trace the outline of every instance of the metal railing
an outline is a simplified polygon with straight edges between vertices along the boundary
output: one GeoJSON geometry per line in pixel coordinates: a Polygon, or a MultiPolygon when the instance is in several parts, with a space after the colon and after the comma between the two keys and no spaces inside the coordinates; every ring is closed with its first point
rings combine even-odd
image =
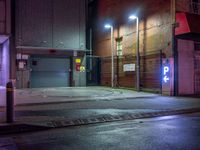
{"type": "Polygon", "coordinates": [[[200,15],[200,3],[195,2],[191,2],[190,7],[190,11],[191,13],[200,15]]]}

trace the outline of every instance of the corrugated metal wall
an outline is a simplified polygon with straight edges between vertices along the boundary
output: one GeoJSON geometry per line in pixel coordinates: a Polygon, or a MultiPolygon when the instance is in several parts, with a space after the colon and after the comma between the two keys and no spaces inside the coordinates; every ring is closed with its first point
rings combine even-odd
{"type": "Polygon", "coordinates": [[[16,31],[17,33],[16,38],[17,46],[23,46],[44,47],[60,49],[85,49],[85,0],[26,0],[17,0],[16,5],[17,3],[16,16],[16,31]]]}
{"type": "Polygon", "coordinates": [[[16,19],[17,31],[16,29],[17,35],[16,37],[17,45],[43,47],[52,47],[52,3],[49,3],[49,0],[33,0],[35,1],[29,0],[17,0],[17,14],[16,19]]]}

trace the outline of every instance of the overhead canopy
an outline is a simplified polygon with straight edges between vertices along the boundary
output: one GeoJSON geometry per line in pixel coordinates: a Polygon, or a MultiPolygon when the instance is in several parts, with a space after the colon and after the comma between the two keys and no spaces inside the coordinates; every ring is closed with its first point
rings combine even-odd
{"type": "Polygon", "coordinates": [[[178,24],[177,28],[176,26],[175,35],[178,37],[184,39],[188,39],[200,41],[200,15],[185,13],[177,13],[176,16],[176,21],[178,24]]]}

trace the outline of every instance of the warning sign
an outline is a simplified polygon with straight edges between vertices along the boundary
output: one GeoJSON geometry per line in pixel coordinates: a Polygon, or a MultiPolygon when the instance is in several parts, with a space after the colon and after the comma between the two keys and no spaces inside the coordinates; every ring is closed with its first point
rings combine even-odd
{"type": "Polygon", "coordinates": [[[81,59],[80,58],[76,58],[75,61],[77,63],[81,63],[81,59]]]}

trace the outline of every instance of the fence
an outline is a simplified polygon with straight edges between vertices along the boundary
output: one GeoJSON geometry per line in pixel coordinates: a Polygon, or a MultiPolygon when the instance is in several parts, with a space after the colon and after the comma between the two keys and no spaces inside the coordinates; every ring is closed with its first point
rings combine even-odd
{"type": "MultiPolygon", "coordinates": [[[[149,53],[141,54],[140,59],[140,87],[143,89],[150,89],[156,91],[161,92],[161,58],[162,60],[160,51],[156,51],[149,53]]],[[[136,64],[136,56],[129,54],[130,55],[116,56],[114,58],[114,75],[115,73],[114,84],[115,86],[128,87],[136,88],[136,71],[125,71],[124,69],[124,65],[127,64],[136,64]]],[[[105,58],[101,58],[101,84],[106,86],[110,86],[111,84],[111,57],[103,57],[105,58]]]]}
{"type": "Polygon", "coordinates": [[[87,77],[86,75],[87,85],[89,86],[96,85],[100,85],[100,73],[101,69],[100,71],[101,67],[100,66],[101,62],[99,57],[89,56],[87,56],[86,59],[86,71],[87,77]]]}

